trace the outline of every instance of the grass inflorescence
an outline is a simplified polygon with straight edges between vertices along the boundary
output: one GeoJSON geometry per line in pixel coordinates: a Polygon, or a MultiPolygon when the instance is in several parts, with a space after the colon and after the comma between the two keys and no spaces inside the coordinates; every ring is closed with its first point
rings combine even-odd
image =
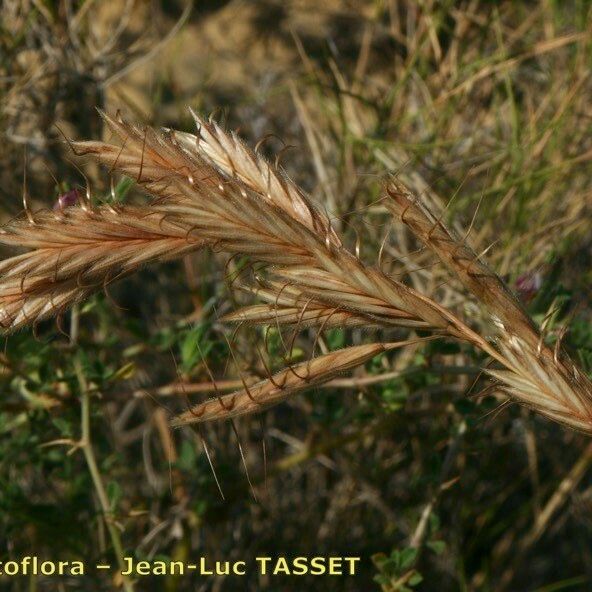
{"type": "MultiPolygon", "coordinates": [[[[132,207],[110,205],[93,208],[90,200],[51,212],[31,212],[26,205],[26,216],[7,224],[0,238],[5,244],[33,249],[2,262],[1,313],[5,329],[12,330],[64,311],[68,306],[148,262],[178,257],[206,246],[233,256],[244,255],[265,266],[268,276],[260,281],[265,303],[234,312],[226,318],[240,323],[315,326],[319,332],[333,326],[399,327],[468,343],[490,357],[493,365],[486,369],[497,389],[538,412],[581,431],[592,432],[592,384],[561,349],[560,340],[552,350],[516,296],[472,248],[438,217],[396,177],[386,180],[382,203],[445,265],[448,270],[483,307],[490,320],[488,333],[471,328],[458,314],[348,250],[334,230],[328,215],[320,211],[283,171],[212,122],[193,114],[198,133],[194,134],[138,126],[103,114],[108,127],[121,140],[119,145],[94,140],[70,143],[77,155],[91,155],[101,163],[132,178],[155,199],[149,205],[132,207]]],[[[298,392],[333,378],[338,373],[362,364],[380,352],[408,344],[404,341],[395,344],[380,342],[333,351],[285,369],[258,384],[195,406],[172,422],[176,425],[228,418],[265,409],[298,392]]]]}

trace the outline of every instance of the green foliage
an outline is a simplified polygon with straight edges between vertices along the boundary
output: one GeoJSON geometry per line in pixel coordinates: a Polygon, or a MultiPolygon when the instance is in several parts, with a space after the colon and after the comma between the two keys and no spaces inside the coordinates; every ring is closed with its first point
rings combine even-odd
{"type": "Polygon", "coordinates": [[[423,577],[417,570],[412,568],[416,561],[418,553],[416,548],[407,547],[400,550],[396,549],[391,552],[388,556],[382,553],[373,555],[372,559],[379,573],[374,578],[384,592],[409,592],[423,581],[423,577]]]}

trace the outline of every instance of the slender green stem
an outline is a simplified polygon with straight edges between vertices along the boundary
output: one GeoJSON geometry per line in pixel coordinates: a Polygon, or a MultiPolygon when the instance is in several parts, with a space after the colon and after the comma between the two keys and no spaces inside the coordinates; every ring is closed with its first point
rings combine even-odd
{"type": "MultiPolygon", "coordinates": [[[[124,571],[124,560],[123,549],[120,536],[116,526],[113,521],[109,501],[97,463],[92,445],[90,419],[90,395],[88,385],[79,358],[76,358],[74,364],[77,377],[79,383],[81,400],[81,422],[82,438],[81,445],[85,458],[101,508],[104,520],[109,533],[120,570],[124,571]]],[[[123,576],[123,587],[126,592],[133,592],[134,588],[132,583],[127,577],[123,576]]]]}

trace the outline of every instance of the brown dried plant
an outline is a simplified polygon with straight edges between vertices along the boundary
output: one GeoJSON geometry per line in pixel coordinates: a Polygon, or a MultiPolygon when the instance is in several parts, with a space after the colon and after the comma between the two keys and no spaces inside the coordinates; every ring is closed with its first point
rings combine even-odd
{"type": "MultiPolygon", "coordinates": [[[[495,381],[495,387],[515,400],[550,418],[584,432],[592,432],[592,384],[559,347],[550,349],[532,320],[502,280],[484,264],[481,258],[394,177],[388,180],[383,201],[397,219],[431,250],[486,310],[491,327],[477,332],[455,313],[374,266],[367,265],[343,245],[331,222],[283,172],[214,123],[195,115],[197,134],[141,127],[103,115],[119,144],[91,141],[71,143],[77,155],[91,155],[111,169],[133,177],[154,199],[148,206],[92,206],[89,199],[62,211],[31,212],[25,203],[26,216],[6,225],[0,238],[4,244],[33,249],[0,263],[0,319],[7,332],[60,313],[73,303],[148,262],[180,256],[205,246],[233,255],[242,254],[266,266],[267,274],[258,287],[247,287],[262,300],[224,317],[229,322],[317,327],[319,333],[330,327],[375,327],[430,331],[433,335],[467,342],[491,358],[492,367],[485,370],[495,381]]],[[[331,352],[287,368],[255,385],[203,402],[172,420],[174,426],[223,419],[260,411],[298,392],[333,378],[336,374],[362,364],[379,353],[415,342],[417,338],[393,343],[372,343],[331,352]]]]}

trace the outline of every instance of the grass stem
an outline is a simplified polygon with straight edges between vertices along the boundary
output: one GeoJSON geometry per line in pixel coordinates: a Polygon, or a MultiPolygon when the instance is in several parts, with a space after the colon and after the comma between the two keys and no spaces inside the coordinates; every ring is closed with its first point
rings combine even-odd
{"type": "MultiPolygon", "coordinates": [[[[112,519],[110,505],[93,449],[91,437],[90,412],[90,394],[88,384],[79,358],[77,357],[74,362],[75,370],[80,388],[81,406],[81,424],[82,436],[81,445],[99,502],[105,523],[109,533],[114,551],[120,570],[124,571],[124,555],[120,535],[112,519]]],[[[122,575],[122,587],[127,592],[133,592],[134,588],[132,582],[126,577],[122,575]]]]}

